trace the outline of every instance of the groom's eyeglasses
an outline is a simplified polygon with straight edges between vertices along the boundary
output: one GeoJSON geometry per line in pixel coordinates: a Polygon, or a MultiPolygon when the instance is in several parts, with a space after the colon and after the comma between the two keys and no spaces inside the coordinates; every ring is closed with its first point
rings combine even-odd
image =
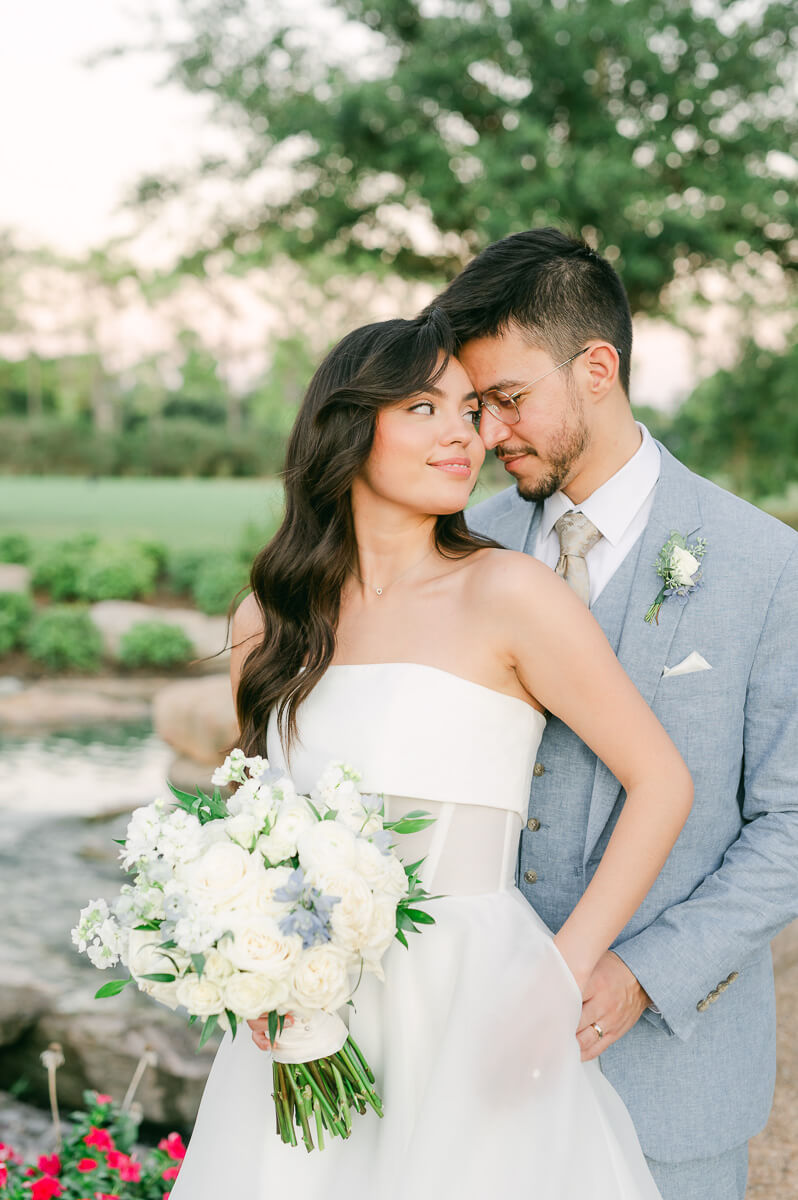
{"type": "Polygon", "coordinates": [[[506,424],[511,425],[517,423],[520,419],[520,413],[518,399],[534,385],[573,361],[587,351],[590,347],[585,347],[531,382],[510,394],[496,388],[490,389],[482,393],[480,398],[482,407],[486,409],[496,418],[506,424]]]}

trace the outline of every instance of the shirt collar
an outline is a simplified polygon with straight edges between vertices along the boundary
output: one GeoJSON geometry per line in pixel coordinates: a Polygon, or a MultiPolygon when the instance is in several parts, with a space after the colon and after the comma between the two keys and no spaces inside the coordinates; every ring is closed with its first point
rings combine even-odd
{"type": "Polygon", "coordinates": [[[637,421],[642,437],[641,445],[635,453],[622,467],[583,502],[577,506],[561,491],[557,491],[543,502],[539,535],[544,538],[552,532],[555,522],[565,513],[577,509],[590,519],[610,544],[617,545],[649,496],[659,477],[661,461],[660,451],[646,427],[637,421]]]}

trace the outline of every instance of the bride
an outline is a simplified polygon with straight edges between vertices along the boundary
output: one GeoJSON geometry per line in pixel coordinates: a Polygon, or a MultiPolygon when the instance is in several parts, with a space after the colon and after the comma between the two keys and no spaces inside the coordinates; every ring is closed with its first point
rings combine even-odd
{"type": "Polygon", "coordinates": [[[351,1138],[310,1154],[281,1144],[273,1128],[270,1049],[263,1019],[221,1043],[172,1200],[268,1200],[277,1195],[302,1200],[439,1200],[494,1200],[520,1188],[545,1200],[655,1200],[658,1196],[626,1109],[595,1063],[582,1064],[576,1038],[583,984],[647,894],[688,816],[692,781],[677,751],[617,662],[598,625],[570,588],[543,564],[469,533],[462,514],[485,454],[478,432],[478,402],[440,312],[423,319],[386,321],[354,331],[330,352],[312,381],[292,434],[286,463],[286,515],[280,530],[252,564],[252,592],[234,615],[231,675],[244,750],[289,767],[299,790],[309,790],[330,760],[345,760],[361,772],[365,790],[384,793],[387,817],[421,806],[437,818],[428,830],[400,839],[400,853],[412,862],[425,855],[423,879],[436,922],[405,949],[396,943],[385,958],[386,982],[365,977],[344,1015],[375,1071],[386,1114],[358,1117],[351,1138]],[[557,714],[600,756],[627,791],[625,806],[598,869],[572,914],[554,936],[514,886],[515,863],[536,752],[548,711],[557,714]]]}

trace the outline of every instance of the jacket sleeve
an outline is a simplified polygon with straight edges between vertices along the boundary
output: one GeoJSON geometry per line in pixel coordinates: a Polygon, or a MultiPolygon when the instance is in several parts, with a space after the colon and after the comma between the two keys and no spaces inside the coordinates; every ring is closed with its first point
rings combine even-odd
{"type": "Polygon", "coordinates": [[[773,591],[750,672],[745,702],[743,764],[739,797],[743,824],[738,838],[728,848],[720,864],[685,900],[667,909],[645,929],[612,949],[629,966],[660,1012],[647,1011],[643,1016],[670,1034],[687,1040],[711,1002],[722,1002],[722,992],[733,985],[745,962],[761,951],[781,929],[798,916],[798,548],[788,560],[773,591]]]}

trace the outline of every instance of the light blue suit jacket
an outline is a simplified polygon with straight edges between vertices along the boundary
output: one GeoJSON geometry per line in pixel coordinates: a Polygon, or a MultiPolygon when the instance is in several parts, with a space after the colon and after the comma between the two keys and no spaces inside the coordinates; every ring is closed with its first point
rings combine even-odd
{"type": "MultiPolygon", "coordinates": [[[[694,809],[650,894],[612,947],[636,975],[662,1016],[648,1010],[626,1036],[602,1053],[600,1065],[629,1108],[646,1154],[665,1163],[714,1156],[745,1141],[765,1125],[771,1107],[775,1075],[775,1012],[770,939],[798,914],[798,533],[686,469],[661,446],[662,467],[647,528],[598,598],[592,610],[627,671],[684,756],[695,782],[694,809]],[[702,584],[683,605],[675,597],[665,600],[656,625],[642,619],[661,586],[653,564],[672,531],[706,539],[702,584]],[[713,669],[664,678],[663,667],[677,664],[697,650],[713,669]]],[[[540,821],[540,829],[522,833],[518,885],[552,930],[561,926],[591,879],[625,799],[617,779],[564,724],[552,716],[541,743],[528,813],[540,821]],[[533,885],[523,879],[530,868],[539,876],[533,885]]],[[[470,510],[469,525],[512,549],[533,552],[542,506],[522,500],[513,487],[470,510]]]]}

